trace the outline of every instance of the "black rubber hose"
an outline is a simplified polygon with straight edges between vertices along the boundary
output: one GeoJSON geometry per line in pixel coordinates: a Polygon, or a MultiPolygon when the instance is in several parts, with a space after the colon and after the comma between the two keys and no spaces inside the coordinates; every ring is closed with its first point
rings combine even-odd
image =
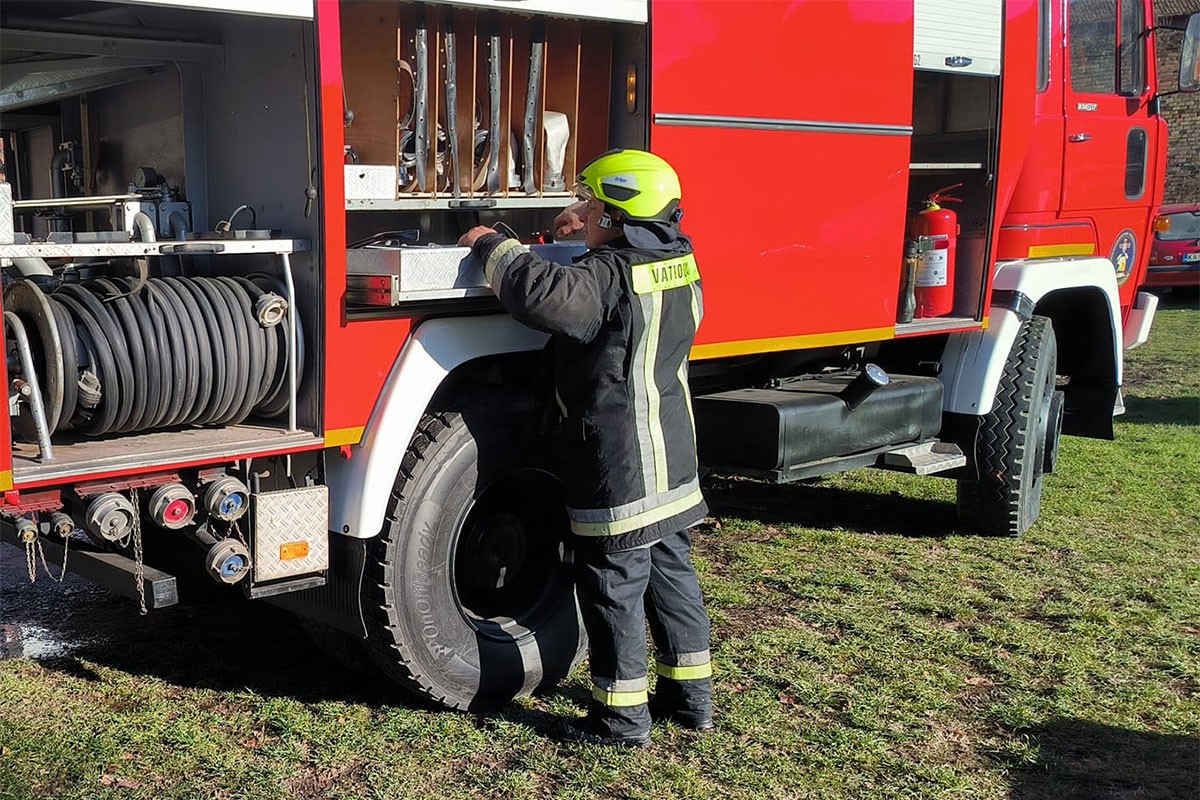
{"type": "Polygon", "coordinates": [[[121,324],[105,305],[89,290],[79,285],[63,283],[55,294],[64,294],[78,301],[84,306],[99,325],[115,363],[116,371],[110,380],[104,381],[104,388],[109,391],[118,386],[121,400],[113,424],[108,430],[117,432],[126,431],[135,409],[135,395],[141,393],[136,383],[132,357],[121,324]]]}
{"type": "MultiPolygon", "coordinates": [[[[264,343],[265,355],[261,388],[255,403],[256,407],[263,402],[271,391],[276,381],[276,372],[279,365],[279,350],[280,344],[277,331],[262,326],[259,322],[255,313],[252,320],[253,327],[257,328],[264,343]]],[[[261,288],[245,277],[237,276],[233,279],[249,294],[252,307],[256,309],[258,301],[265,293],[261,288]]],[[[282,322],[273,327],[277,328],[282,322]]],[[[286,370],[283,377],[286,379],[286,370]]]]}
{"type": "Polygon", "coordinates": [[[165,340],[165,328],[161,336],[158,329],[162,327],[161,319],[156,325],[145,291],[134,291],[136,284],[132,279],[120,278],[114,280],[97,279],[98,283],[107,287],[112,293],[124,295],[137,321],[146,359],[147,385],[147,403],[142,428],[153,429],[165,415],[170,400],[169,393],[171,364],[169,346],[165,340]]]}
{"type": "MultiPolygon", "coordinates": [[[[100,372],[98,353],[86,329],[82,325],[76,327],[77,345],[77,352],[79,356],[82,376],[84,370],[89,370],[94,375],[98,376],[100,372]]],[[[72,423],[72,428],[87,432],[89,424],[97,418],[99,405],[88,408],[78,405],[72,423]]],[[[100,401],[104,400],[102,390],[99,394],[100,401]]],[[[82,397],[82,387],[79,395],[82,397]]]]}
{"type": "Polygon", "coordinates": [[[81,326],[90,342],[85,342],[96,355],[96,360],[92,365],[101,386],[101,400],[94,417],[81,427],[88,433],[102,434],[114,429],[118,414],[128,408],[123,405],[116,363],[105,332],[83,303],[68,294],[54,293],[50,301],[60,303],[71,313],[77,328],[81,326]]]}
{"type": "Polygon", "coordinates": [[[281,396],[283,401],[283,409],[286,410],[288,353],[288,341],[287,324],[286,319],[266,333],[273,338],[278,355],[276,367],[269,377],[269,387],[256,408],[256,413],[265,416],[273,416],[279,412],[272,413],[268,410],[279,404],[281,396]]]}
{"type": "Polygon", "coordinates": [[[104,304],[120,321],[124,330],[126,343],[133,369],[132,408],[130,417],[123,430],[140,430],[147,426],[147,409],[151,401],[150,390],[149,360],[146,353],[140,327],[137,322],[128,298],[120,297],[104,304]]]}
{"type": "MultiPolygon", "coordinates": [[[[159,406],[151,422],[151,427],[159,427],[170,416],[176,393],[182,389],[182,375],[177,375],[175,367],[175,356],[168,326],[158,302],[148,287],[143,285],[136,293],[137,300],[145,309],[149,317],[152,335],[158,347],[161,394],[159,406]],[[179,390],[175,389],[176,380],[179,380],[179,390]]],[[[126,280],[127,291],[134,291],[135,285],[131,278],[126,280]]]]}
{"type": "MultiPolygon", "coordinates": [[[[286,318],[278,327],[277,337],[281,344],[280,350],[283,355],[278,379],[268,397],[261,402],[255,411],[260,415],[268,418],[278,416],[286,412],[288,405],[287,376],[287,361],[290,347],[293,346],[288,331],[286,318]]],[[[304,336],[301,316],[296,313],[296,339],[295,343],[297,366],[296,375],[297,387],[301,385],[304,369],[304,336]]],[[[261,287],[287,297],[286,287],[275,277],[260,273],[249,276],[251,280],[261,287]]]]}
{"type": "Polygon", "coordinates": [[[251,355],[244,315],[237,300],[226,286],[211,278],[196,278],[225,304],[232,321],[232,328],[226,333],[235,346],[237,370],[232,377],[234,385],[234,397],[228,412],[215,422],[221,424],[236,424],[244,418],[243,408],[251,394],[250,379],[251,355]]]}
{"type": "Polygon", "coordinates": [[[145,289],[148,293],[152,317],[156,322],[161,321],[167,332],[165,340],[169,345],[171,352],[171,368],[169,375],[170,396],[171,400],[166,413],[160,422],[161,426],[172,426],[181,418],[181,412],[186,399],[186,391],[188,362],[181,325],[174,309],[166,295],[152,280],[146,284],[145,289]]]}
{"type": "MultiPolygon", "coordinates": [[[[139,430],[145,427],[150,383],[148,364],[140,328],[128,301],[125,297],[120,296],[99,303],[121,324],[134,378],[129,392],[131,411],[128,419],[120,430],[126,431],[139,430]]],[[[103,297],[112,284],[106,286],[98,280],[88,281],[85,289],[94,292],[95,298],[103,297]]],[[[114,291],[109,296],[121,294],[114,291]]]]}
{"type": "Polygon", "coordinates": [[[159,277],[151,279],[178,316],[180,329],[184,335],[184,353],[190,356],[188,371],[184,383],[187,396],[184,400],[184,408],[180,409],[179,425],[190,425],[202,411],[207,398],[204,394],[204,383],[212,380],[212,356],[208,343],[208,332],[189,297],[185,295],[172,283],[172,279],[159,277]],[[189,381],[194,378],[194,389],[188,389],[189,381]],[[188,347],[188,343],[194,343],[194,348],[188,347]],[[188,330],[192,331],[192,336],[188,338],[188,330]]]}
{"type": "Polygon", "coordinates": [[[172,277],[160,279],[162,286],[173,293],[190,320],[195,334],[197,362],[197,389],[189,412],[184,421],[190,425],[200,422],[214,392],[214,359],[218,356],[213,352],[212,338],[220,335],[220,331],[210,330],[204,315],[184,286],[177,282],[182,279],[172,277]]]}
{"type": "Polygon", "coordinates": [[[129,425],[129,430],[140,430],[151,426],[161,401],[162,390],[156,343],[152,335],[147,335],[150,325],[148,313],[115,282],[106,278],[97,278],[89,281],[88,286],[100,296],[108,307],[114,309],[124,325],[132,359],[138,389],[135,393],[135,410],[129,425]]]}
{"type": "MultiPolygon", "coordinates": [[[[255,319],[253,303],[248,293],[235,281],[225,276],[214,279],[224,287],[227,293],[233,297],[241,312],[241,323],[244,328],[244,335],[239,327],[239,334],[243,335],[250,354],[249,367],[246,374],[247,390],[245,400],[236,417],[236,422],[240,422],[248,417],[260,398],[264,382],[265,346],[260,328],[255,319]]],[[[235,328],[239,324],[235,320],[235,328]]]]}
{"type": "Polygon", "coordinates": [[[132,389],[133,369],[120,324],[91,292],[76,283],[62,283],[55,290],[54,296],[64,299],[70,298],[77,305],[64,304],[74,315],[77,328],[84,326],[83,313],[101,332],[98,342],[94,332],[89,329],[97,357],[106,352],[112,360],[113,370],[100,374],[104,361],[93,362],[101,388],[102,396],[115,391],[122,400],[115,409],[115,417],[107,429],[98,433],[118,431],[128,420],[132,412],[130,393],[132,389]]]}
{"type": "Polygon", "coordinates": [[[265,328],[258,322],[256,305],[266,292],[285,293],[279,281],[267,275],[252,277],[174,277],[149,279],[141,287],[130,278],[95,277],[83,284],[66,283],[48,297],[56,329],[63,342],[64,379],[64,410],[57,431],[73,427],[92,435],[145,430],[189,424],[239,424],[251,415],[276,416],[288,408],[287,363],[289,349],[294,346],[301,365],[304,341],[298,318],[296,342],[291,342],[286,322],[265,328]],[[98,406],[84,409],[80,379],[85,367],[94,374],[100,385],[98,406]]]}
{"type": "Polygon", "coordinates": [[[63,407],[56,430],[64,430],[70,427],[71,421],[75,414],[78,397],[78,383],[80,375],[80,362],[76,341],[77,337],[74,324],[68,311],[59,304],[50,303],[59,334],[63,356],[64,377],[63,388],[63,407]]]}
{"type": "Polygon", "coordinates": [[[179,412],[179,417],[171,425],[186,425],[191,422],[198,404],[198,394],[200,382],[199,366],[200,360],[200,342],[184,301],[160,278],[151,278],[150,281],[163,297],[163,301],[171,310],[179,324],[180,335],[184,338],[184,352],[186,364],[184,375],[184,402],[179,412]]]}
{"type": "Polygon", "coordinates": [[[225,365],[225,381],[213,391],[219,396],[209,423],[215,425],[225,425],[236,411],[245,394],[245,371],[249,360],[236,339],[235,312],[228,299],[210,278],[198,277],[189,279],[197,290],[207,298],[218,321],[220,336],[219,346],[225,365]]]}
{"type": "Polygon", "coordinates": [[[229,328],[225,323],[225,319],[211,301],[206,293],[196,281],[181,277],[168,279],[174,281],[181,293],[187,293],[200,311],[205,320],[206,327],[208,331],[208,346],[212,356],[213,375],[211,389],[207,392],[205,405],[199,416],[193,421],[197,424],[207,424],[217,420],[224,411],[222,404],[223,395],[232,395],[229,386],[228,365],[229,363],[227,337],[222,334],[229,328]]]}
{"type": "Polygon", "coordinates": [[[211,420],[212,424],[217,424],[228,417],[235,402],[244,362],[234,337],[234,322],[228,303],[217,287],[207,280],[196,279],[191,282],[194,288],[208,300],[218,320],[219,329],[222,333],[220,345],[225,366],[225,381],[217,387],[217,401],[211,420]]]}

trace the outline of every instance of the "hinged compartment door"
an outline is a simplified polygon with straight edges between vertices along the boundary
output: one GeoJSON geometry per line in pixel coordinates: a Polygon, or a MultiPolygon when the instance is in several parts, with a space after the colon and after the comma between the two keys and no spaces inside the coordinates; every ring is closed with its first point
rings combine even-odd
{"type": "Polygon", "coordinates": [[[699,358],[882,339],[893,335],[903,246],[912,114],[912,8],[907,4],[846,0],[835,2],[695,2],[654,0],[651,7],[651,149],[674,165],[683,183],[683,230],[693,238],[704,283],[705,316],[693,355],[699,358]]]}

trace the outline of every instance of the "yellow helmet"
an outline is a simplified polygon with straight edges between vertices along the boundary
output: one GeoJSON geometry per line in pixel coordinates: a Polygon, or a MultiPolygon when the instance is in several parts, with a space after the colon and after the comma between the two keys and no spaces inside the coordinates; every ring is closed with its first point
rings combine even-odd
{"type": "Polygon", "coordinates": [[[681,186],[676,172],[665,160],[647,151],[619,149],[608,151],[585,165],[578,178],[579,191],[585,195],[591,195],[621,212],[626,219],[632,221],[673,223],[678,221],[678,209],[681,198],[681,186]]]}

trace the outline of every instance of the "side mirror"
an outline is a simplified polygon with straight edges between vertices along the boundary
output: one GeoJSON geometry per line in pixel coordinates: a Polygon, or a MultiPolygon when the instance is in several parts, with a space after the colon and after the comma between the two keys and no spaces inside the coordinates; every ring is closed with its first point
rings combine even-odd
{"type": "Polygon", "coordinates": [[[1200,12],[1189,16],[1181,49],[1180,68],[1178,82],[1178,91],[1183,92],[1195,92],[1200,91],[1200,12]]]}

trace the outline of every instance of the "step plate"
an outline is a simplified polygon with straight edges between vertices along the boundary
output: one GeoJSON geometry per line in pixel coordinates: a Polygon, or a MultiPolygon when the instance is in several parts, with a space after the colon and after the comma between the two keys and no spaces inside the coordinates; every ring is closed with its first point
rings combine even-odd
{"type": "Polygon", "coordinates": [[[919,475],[927,475],[958,468],[966,465],[966,456],[957,445],[943,442],[926,442],[886,453],[881,460],[886,468],[913,473],[919,475]]]}

